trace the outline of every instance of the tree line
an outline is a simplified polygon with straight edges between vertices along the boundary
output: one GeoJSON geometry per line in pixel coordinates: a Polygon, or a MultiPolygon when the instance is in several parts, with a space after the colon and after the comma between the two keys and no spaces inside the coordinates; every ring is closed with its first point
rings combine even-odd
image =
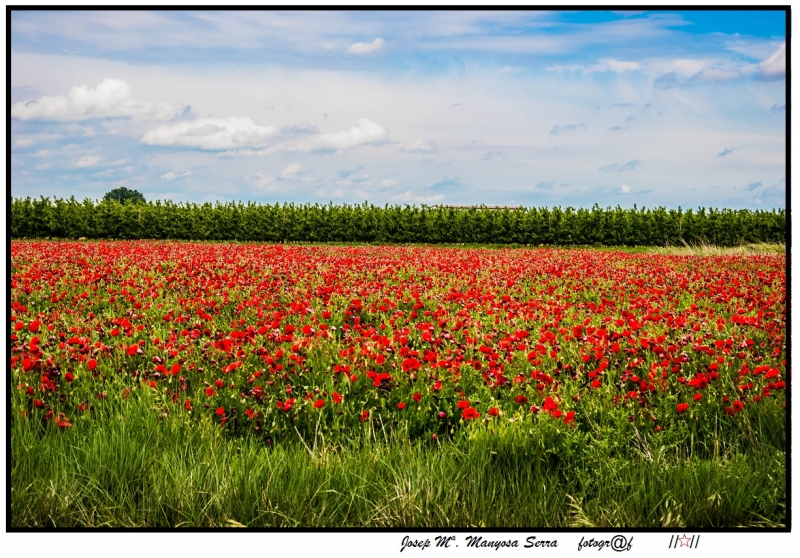
{"type": "Polygon", "coordinates": [[[601,208],[598,204],[590,209],[531,207],[492,209],[481,206],[467,207],[352,204],[332,205],[283,203],[267,204],[234,202],[201,204],[166,201],[132,203],[106,199],[100,201],[51,198],[13,198],[11,205],[11,238],[163,239],[213,241],[416,243],[456,243],[566,246],[587,245],[622,246],[657,246],[706,243],[721,246],[735,246],[748,243],[786,243],[786,209],[761,210],[636,208],[601,208]]]}

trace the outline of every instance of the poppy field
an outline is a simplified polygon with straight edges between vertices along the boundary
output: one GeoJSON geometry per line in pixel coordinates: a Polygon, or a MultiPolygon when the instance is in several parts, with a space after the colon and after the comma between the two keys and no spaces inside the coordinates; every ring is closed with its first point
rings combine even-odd
{"type": "Polygon", "coordinates": [[[785,256],[777,254],[702,257],[576,249],[501,249],[412,246],[347,246],[129,241],[15,241],[11,243],[12,524],[19,526],[344,526],[389,527],[782,526],[785,522],[786,393],[788,389],[785,256]]]}

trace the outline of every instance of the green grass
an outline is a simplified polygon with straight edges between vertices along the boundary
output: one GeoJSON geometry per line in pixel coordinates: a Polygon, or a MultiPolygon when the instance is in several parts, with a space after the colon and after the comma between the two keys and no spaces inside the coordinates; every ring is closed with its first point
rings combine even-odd
{"type": "Polygon", "coordinates": [[[512,426],[494,432],[479,423],[451,441],[410,440],[395,433],[340,445],[318,440],[314,447],[288,439],[269,445],[254,436],[232,437],[210,421],[193,420],[176,413],[158,419],[151,396],[145,390],[127,400],[97,409],[96,416],[77,419],[73,428],[65,432],[15,416],[12,427],[12,476],[11,525],[15,527],[233,527],[461,527],[726,527],[749,526],[776,527],[785,524],[785,452],[767,444],[739,452],[732,451],[715,457],[693,458],[662,449],[643,452],[630,445],[626,454],[613,444],[593,443],[578,447],[563,445],[572,438],[554,438],[552,447],[541,447],[544,440],[512,426]]]}

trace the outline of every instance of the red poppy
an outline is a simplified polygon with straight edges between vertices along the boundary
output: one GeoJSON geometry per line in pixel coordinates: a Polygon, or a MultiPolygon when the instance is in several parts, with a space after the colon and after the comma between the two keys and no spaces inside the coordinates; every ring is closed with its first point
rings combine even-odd
{"type": "Polygon", "coordinates": [[[97,361],[94,359],[89,359],[87,363],[87,368],[89,371],[93,371],[97,366],[97,361]]]}
{"type": "Polygon", "coordinates": [[[74,379],[74,375],[70,372],[66,372],[64,375],[64,380],[69,383],[73,381],[74,379]]]}
{"type": "Polygon", "coordinates": [[[362,422],[366,421],[369,417],[369,411],[365,410],[360,414],[359,418],[361,422],[362,422]]]}
{"type": "Polygon", "coordinates": [[[677,411],[678,413],[682,413],[686,411],[689,407],[689,403],[681,403],[677,405],[677,411]]]}
{"type": "Polygon", "coordinates": [[[342,402],[343,398],[339,393],[335,392],[333,392],[332,396],[335,404],[339,404],[342,402]]]}
{"type": "Polygon", "coordinates": [[[397,408],[400,410],[403,410],[405,408],[406,404],[404,402],[400,402],[397,404],[397,408]]]}
{"type": "Polygon", "coordinates": [[[295,402],[295,398],[289,398],[283,405],[282,411],[287,412],[292,409],[295,402]]]}
{"type": "Polygon", "coordinates": [[[314,402],[313,407],[316,408],[320,408],[324,406],[325,402],[323,399],[318,399],[318,400],[314,402]]]}
{"type": "Polygon", "coordinates": [[[412,397],[414,400],[414,401],[419,403],[421,400],[421,393],[417,392],[413,394],[412,397]]]}
{"type": "Polygon", "coordinates": [[[693,397],[693,401],[698,401],[702,399],[702,393],[697,392],[693,397]]]}
{"type": "Polygon", "coordinates": [[[224,382],[222,379],[218,379],[215,381],[215,385],[218,389],[222,389],[224,386],[224,382]]]}
{"type": "Polygon", "coordinates": [[[524,395],[518,395],[515,399],[515,403],[520,404],[524,404],[528,402],[528,398],[524,395]]]}
{"type": "Polygon", "coordinates": [[[493,407],[489,409],[488,414],[491,416],[499,416],[500,412],[500,411],[497,407],[493,407]]]}
{"type": "Polygon", "coordinates": [[[205,390],[205,394],[210,397],[216,395],[217,393],[215,389],[211,387],[207,387],[205,390]]]}
{"type": "Polygon", "coordinates": [[[216,415],[224,416],[225,414],[225,410],[223,407],[219,407],[215,412],[216,415]]]}
{"type": "Polygon", "coordinates": [[[457,404],[457,408],[460,409],[465,409],[469,407],[471,403],[467,400],[460,400],[457,404]]]}
{"type": "Polygon", "coordinates": [[[472,419],[480,417],[480,413],[475,409],[471,407],[467,407],[462,413],[462,417],[466,420],[472,420],[472,419]]]}
{"type": "Polygon", "coordinates": [[[186,411],[190,411],[192,410],[192,406],[191,401],[187,399],[187,400],[184,401],[184,407],[186,411]]]}
{"type": "Polygon", "coordinates": [[[129,356],[133,356],[137,354],[138,351],[139,353],[139,346],[138,344],[134,344],[127,347],[127,353],[129,356]]]}

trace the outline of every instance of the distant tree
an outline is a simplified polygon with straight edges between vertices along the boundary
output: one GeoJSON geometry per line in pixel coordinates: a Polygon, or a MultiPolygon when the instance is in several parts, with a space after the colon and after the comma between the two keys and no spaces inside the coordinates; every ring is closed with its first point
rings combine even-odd
{"type": "Polygon", "coordinates": [[[125,187],[118,187],[106,193],[103,198],[104,201],[116,201],[122,203],[146,203],[144,196],[139,192],[135,190],[131,190],[125,187]]]}

